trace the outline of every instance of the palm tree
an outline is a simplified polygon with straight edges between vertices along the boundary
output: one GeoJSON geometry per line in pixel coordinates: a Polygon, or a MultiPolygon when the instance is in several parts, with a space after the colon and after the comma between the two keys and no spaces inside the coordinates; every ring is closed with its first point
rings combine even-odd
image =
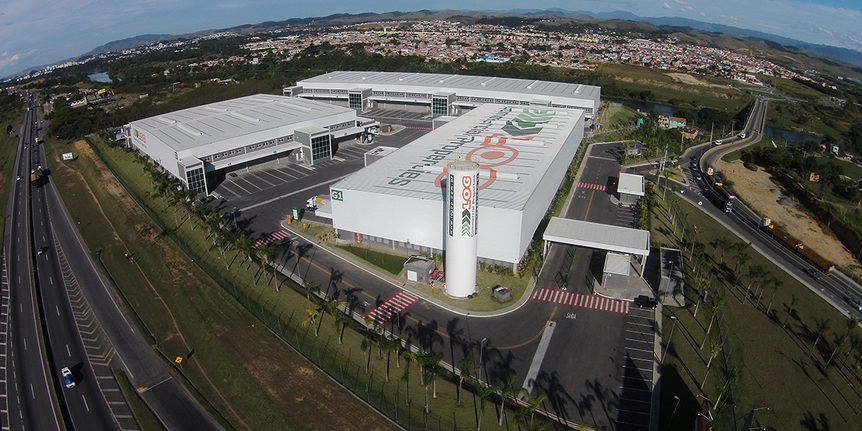
{"type": "Polygon", "coordinates": [[[719,255],[719,259],[718,264],[720,267],[723,263],[723,260],[725,253],[728,248],[732,247],[732,242],[726,237],[722,236],[717,238],[714,242],[714,247],[716,251],[719,255]]]}
{"type": "Polygon", "coordinates": [[[829,358],[826,363],[827,368],[837,351],[843,346],[844,341],[847,339],[851,332],[858,324],[858,320],[854,317],[850,316],[845,320],[846,332],[842,335],[837,337],[836,345],[829,358]]]}
{"type": "Polygon", "coordinates": [[[723,348],[723,343],[719,343],[715,341],[711,341],[711,348],[710,357],[707,365],[707,369],[703,380],[700,386],[701,391],[705,384],[711,365],[713,361],[721,352],[723,348]]]}
{"type": "Polygon", "coordinates": [[[767,314],[769,314],[771,310],[771,306],[774,300],[775,295],[782,286],[783,286],[784,282],[783,280],[773,277],[771,280],[771,285],[773,290],[767,310],[767,314]]]}
{"type": "Polygon", "coordinates": [[[700,347],[700,351],[704,348],[716,316],[719,311],[724,305],[726,300],[723,295],[714,297],[714,305],[712,313],[708,327],[702,343],[700,347]]]}
{"type": "Polygon", "coordinates": [[[743,298],[743,303],[747,300],[750,290],[752,284],[763,279],[767,273],[766,269],[761,265],[753,265],[749,267],[747,273],[748,283],[747,283],[745,296],[743,298]]]}
{"type": "Polygon", "coordinates": [[[534,416],[535,413],[542,404],[547,400],[548,400],[548,396],[543,393],[541,393],[534,397],[527,393],[523,394],[526,398],[528,406],[527,409],[530,414],[530,419],[529,424],[531,428],[533,426],[534,416]]]}
{"type": "Polygon", "coordinates": [[[307,314],[305,318],[302,322],[302,327],[306,327],[309,323],[315,326],[315,332],[314,334],[316,338],[319,332],[318,329],[319,328],[315,323],[316,319],[320,314],[320,310],[319,306],[314,308],[310,308],[306,310],[307,314]]]}
{"type": "Polygon", "coordinates": [[[815,327],[817,334],[814,344],[812,349],[815,350],[818,343],[822,336],[823,332],[827,331],[831,323],[830,319],[824,318],[819,319],[815,318],[815,327]]]}
{"type": "Polygon", "coordinates": [[[252,261],[253,245],[251,241],[244,233],[240,233],[236,238],[236,248],[240,251],[245,254],[248,262],[251,263],[252,261]]]}
{"type": "Polygon", "coordinates": [[[475,357],[470,353],[461,358],[458,362],[457,365],[459,381],[456,399],[456,405],[461,405],[461,397],[463,381],[479,368],[475,363],[475,357]]]}
{"type": "Polygon", "coordinates": [[[500,410],[500,414],[498,426],[502,426],[505,419],[506,421],[506,413],[505,404],[510,398],[514,399],[523,389],[519,388],[519,389],[514,388],[513,384],[511,379],[506,382],[502,382],[498,385],[501,399],[500,410]]]}
{"type": "Polygon", "coordinates": [[[407,360],[402,374],[401,379],[405,384],[405,401],[407,406],[409,406],[409,391],[410,369],[410,364],[407,360]]]}
{"type": "Polygon", "coordinates": [[[346,311],[348,306],[347,301],[335,300],[325,303],[326,310],[333,316],[335,327],[339,334],[339,344],[342,344],[344,325],[349,321],[349,317],[342,311],[342,306],[346,311]]]}
{"type": "Polygon", "coordinates": [[[495,389],[480,381],[470,378],[475,382],[476,391],[480,401],[479,406],[479,416],[477,422],[477,431],[481,431],[481,424],[482,418],[484,414],[486,403],[490,397],[495,391],[495,389]]]}
{"type": "Polygon", "coordinates": [[[741,266],[745,265],[749,260],[750,262],[751,257],[745,248],[741,250],[738,250],[734,257],[736,260],[736,264],[734,269],[734,273],[738,276],[740,273],[739,271],[741,266]]]}
{"type": "Polygon", "coordinates": [[[790,317],[793,314],[795,306],[799,303],[800,299],[793,294],[792,293],[791,299],[791,303],[784,323],[782,325],[786,327],[790,317]]]}
{"type": "Polygon", "coordinates": [[[310,298],[311,294],[316,294],[320,291],[318,283],[312,280],[303,280],[303,287],[306,291],[307,301],[307,307],[311,309],[311,305],[310,298]]]}
{"type": "Polygon", "coordinates": [[[370,361],[372,346],[372,342],[367,338],[363,336],[360,347],[362,351],[366,353],[366,358],[365,371],[368,375],[370,366],[370,361]]]}
{"type": "MultiPolygon", "coordinates": [[[[862,349],[862,336],[851,332],[850,337],[850,347],[846,354],[848,356],[855,351],[862,349]]],[[[853,368],[855,369],[858,363],[859,357],[857,354],[857,360],[853,368]]]]}

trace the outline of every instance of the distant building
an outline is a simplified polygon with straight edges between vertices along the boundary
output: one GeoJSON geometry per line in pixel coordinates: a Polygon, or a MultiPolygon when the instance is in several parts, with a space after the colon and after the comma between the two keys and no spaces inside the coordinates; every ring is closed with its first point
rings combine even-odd
{"type": "Polygon", "coordinates": [[[457,115],[485,104],[497,104],[526,107],[532,106],[560,109],[580,109],[584,111],[586,126],[590,126],[593,118],[600,106],[601,87],[596,86],[525,79],[477,76],[418,73],[337,71],[299,81],[295,86],[283,88],[284,95],[325,101],[359,110],[374,108],[389,108],[431,113],[433,115],[457,115]]]}
{"type": "Polygon", "coordinates": [[[377,125],[376,121],[358,117],[355,110],[319,102],[275,95],[258,94],[177,111],[135,121],[124,126],[127,145],[147,155],[153,162],[178,179],[187,188],[199,194],[207,194],[230,171],[288,156],[312,166],[316,160],[331,159],[334,146],[341,141],[355,139],[377,125]]]}
{"type": "Polygon", "coordinates": [[[659,116],[658,122],[660,127],[667,128],[677,128],[681,129],[686,127],[687,123],[687,119],[679,117],[667,116],[659,116]]]}

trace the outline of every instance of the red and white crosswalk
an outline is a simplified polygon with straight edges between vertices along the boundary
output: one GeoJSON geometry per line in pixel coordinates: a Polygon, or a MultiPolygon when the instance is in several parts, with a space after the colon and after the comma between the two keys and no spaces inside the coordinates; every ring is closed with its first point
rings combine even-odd
{"type": "Polygon", "coordinates": [[[576,293],[554,289],[537,289],[532,296],[532,299],[547,302],[576,307],[612,312],[622,314],[628,314],[629,310],[629,301],[622,300],[595,295],[589,295],[576,293]]]}
{"type": "Polygon", "coordinates": [[[286,231],[281,230],[270,233],[262,235],[254,244],[255,248],[265,244],[270,244],[279,242],[289,238],[289,234],[286,231]]]}
{"type": "Polygon", "coordinates": [[[580,182],[578,185],[578,188],[589,189],[591,190],[604,191],[607,189],[606,185],[591,183],[580,182]]]}
{"type": "Polygon", "coordinates": [[[379,306],[368,312],[364,317],[368,317],[374,321],[377,326],[382,325],[390,320],[394,316],[401,312],[417,301],[420,298],[406,291],[402,291],[388,299],[379,306]]]}

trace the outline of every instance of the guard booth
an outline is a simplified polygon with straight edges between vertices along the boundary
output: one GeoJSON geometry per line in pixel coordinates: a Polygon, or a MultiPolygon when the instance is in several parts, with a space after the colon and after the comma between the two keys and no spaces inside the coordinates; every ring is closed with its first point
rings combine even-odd
{"type": "Polygon", "coordinates": [[[629,256],[634,258],[630,265],[636,269],[638,276],[643,277],[644,267],[649,256],[650,238],[649,231],[557,217],[552,217],[543,235],[544,245],[543,255],[546,257],[551,243],[558,243],[609,251],[610,260],[605,264],[606,274],[628,275],[629,256]]]}

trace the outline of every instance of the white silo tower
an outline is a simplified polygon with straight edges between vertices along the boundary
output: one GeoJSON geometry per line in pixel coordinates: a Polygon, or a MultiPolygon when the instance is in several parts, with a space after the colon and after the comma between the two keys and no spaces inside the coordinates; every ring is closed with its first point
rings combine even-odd
{"type": "Polygon", "coordinates": [[[445,266],[446,292],[453,297],[466,297],[476,292],[477,252],[477,197],[479,174],[479,164],[471,161],[452,161],[447,163],[447,194],[448,214],[445,248],[445,266]]]}

